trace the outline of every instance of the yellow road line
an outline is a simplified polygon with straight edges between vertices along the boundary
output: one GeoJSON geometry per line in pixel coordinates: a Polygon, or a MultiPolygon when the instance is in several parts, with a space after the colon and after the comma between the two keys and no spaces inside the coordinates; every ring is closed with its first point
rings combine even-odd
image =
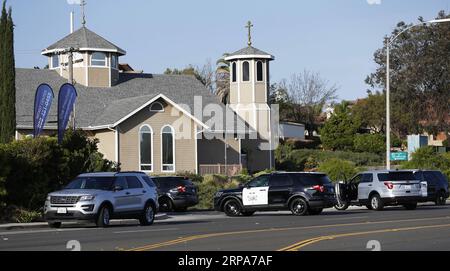
{"type": "Polygon", "coordinates": [[[442,224],[440,225],[433,225],[423,226],[411,227],[399,228],[379,230],[359,232],[354,232],[334,235],[322,236],[301,241],[290,246],[285,248],[280,249],[279,251],[297,251],[303,248],[312,244],[327,240],[333,240],[337,238],[356,236],[366,235],[380,233],[396,232],[407,231],[420,230],[424,229],[439,228],[450,227],[450,224],[442,224]]]}
{"type": "MultiPolygon", "coordinates": [[[[439,220],[450,219],[450,215],[446,217],[423,218],[421,219],[413,219],[393,220],[381,221],[349,223],[337,224],[326,225],[306,226],[301,227],[279,228],[274,228],[255,230],[251,230],[228,232],[223,232],[207,234],[203,234],[184,237],[159,243],[151,244],[143,246],[130,249],[127,251],[143,251],[155,249],[163,247],[170,246],[191,241],[196,240],[215,237],[220,237],[232,235],[236,235],[252,233],[273,232],[286,231],[297,230],[316,229],[334,227],[359,226],[357,225],[371,225],[393,223],[409,222],[426,221],[439,220]]],[[[294,245],[288,246],[290,247],[294,245]]]]}

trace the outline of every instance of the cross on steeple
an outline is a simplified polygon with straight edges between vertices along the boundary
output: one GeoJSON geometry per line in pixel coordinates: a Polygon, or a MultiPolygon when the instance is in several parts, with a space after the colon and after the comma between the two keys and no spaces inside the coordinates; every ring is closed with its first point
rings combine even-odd
{"type": "Polygon", "coordinates": [[[85,0],[82,0],[80,3],[82,14],[82,22],[83,28],[86,24],[85,9],[85,7],[87,4],[85,0]]]}
{"type": "Polygon", "coordinates": [[[252,25],[251,21],[248,21],[247,25],[244,27],[248,28],[248,46],[251,46],[252,45],[251,36],[251,28],[253,27],[253,23],[252,25]]]}

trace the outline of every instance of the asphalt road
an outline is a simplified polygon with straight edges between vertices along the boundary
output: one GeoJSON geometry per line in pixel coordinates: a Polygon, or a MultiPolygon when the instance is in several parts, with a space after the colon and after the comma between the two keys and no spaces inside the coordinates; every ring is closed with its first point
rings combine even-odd
{"type": "Polygon", "coordinates": [[[270,251],[283,250],[287,251],[326,250],[369,250],[373,249],[390,250],[450,250],[450,206],[431,206],[419,206],[417,210],[409,211],[399,207],[392,207],[380,212],[363,209],[340,211],[329,209],[317,216],[295,217],[286,212],[257,213],[251,217],[230,218],[215,212],[206,212],[179,214],[168,214],[165,219],[156,221],[154,225],[147,227],[142,227],[137,224],[119,225],[104,229],[95,228],[91,225],[70,225],[57,230],[46,228],[0,231],[0,250],[14,251],[19,250],[36,250],[41,251],[68,250],[72,243],[81,245],[81,250],[116,250],[215,251],[270,251]]]}

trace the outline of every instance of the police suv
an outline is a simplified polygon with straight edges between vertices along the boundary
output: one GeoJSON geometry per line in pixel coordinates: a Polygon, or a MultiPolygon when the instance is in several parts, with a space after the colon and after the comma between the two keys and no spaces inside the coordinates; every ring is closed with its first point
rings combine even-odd
{"type": "Polygon", "coordinates": [[[298,172],[294,173],[278,172],[262,175],[255,178],[246,184],[234,189],[221,190],[216,193],[214,199],[215,210],[223,212],[229,216],[251,216],[257,211],[268,211],[289,210],[295,215],[300,216],[309,214],[314,215],[320,214],[324,208],[332,207],[336,202],[334,187],[331,183],[327,175],[322,173],[312,173],[298,172]]]}

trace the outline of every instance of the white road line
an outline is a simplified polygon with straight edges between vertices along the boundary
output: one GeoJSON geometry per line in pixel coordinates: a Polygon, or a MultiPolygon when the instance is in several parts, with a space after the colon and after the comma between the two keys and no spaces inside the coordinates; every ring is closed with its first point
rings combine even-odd
{"type": "Polygon", "coordinates": [[[74,231],[93,230],[99,230],[102,228],[77,228],[75,229],[57,229],[39,230],[33,230],[23,231],[5,232],[0,232],[0,236],[16,235],[23,234],[45,233],[54,232],[59,232],[74,231]]]}
{"type": "Polygon", "coordinates": [[[324,221],[327,221],[342,220],[356,219],[367,218],[370,216],[359,216],[357,217],[348,217],[334,218],[324,219],[324,221]]]}
{"type": "Polygon", "coordinates": [[[178,228],[169,228],[165,229],[161,229],[145,230],[138,230],[124,231],[112,232],[115,234],[120,234],[133,233],[150,232],[168,231],[179,230],[179,228],[178,228]]]}

